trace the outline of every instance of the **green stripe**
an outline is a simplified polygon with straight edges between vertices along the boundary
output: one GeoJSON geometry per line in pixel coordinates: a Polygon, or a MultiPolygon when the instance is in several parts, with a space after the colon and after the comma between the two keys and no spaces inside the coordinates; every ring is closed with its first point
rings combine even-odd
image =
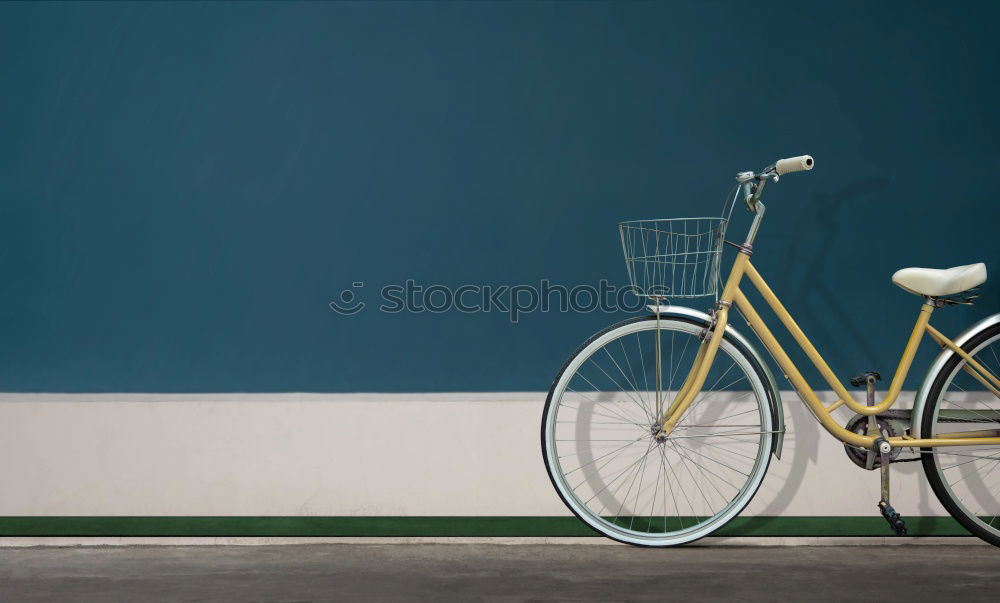
{"type": "MultiPolygon", "coordinates": [[[[142,517],[94,517],[10,516],[0,518],[0,536],[213,536],[280,537],[284,536],[371,537],[431,537],[436,536],[475,537],[504,536],[508,537],[591,536],[597,535],[574,517],[483,517],[468,516],[446,517],[302,517],[164,516],[142,517]]],[[[892,532],[881,517],[738,517],[715,534],[721,536],[891,536],[892,532]]],[[[911,536],[965,536],[970,535],[952,517],[904,517],[911,536]]]]}

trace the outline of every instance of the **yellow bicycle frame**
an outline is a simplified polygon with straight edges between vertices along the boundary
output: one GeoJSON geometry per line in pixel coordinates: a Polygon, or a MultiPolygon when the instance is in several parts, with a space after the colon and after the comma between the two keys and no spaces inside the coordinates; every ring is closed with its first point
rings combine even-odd
{"type": "MultiPolygon", "coordinates": [[[[927,334],[940,345],[953,351],[966,361],[965,369],[996,396],[1000,398],[1000,380],[963,350],[929,324],[929,318],[935,307],[929,299],[923,304],[885,398],[873,406],[862,405],[849,394],[752,264],[748,250],[744,247],[738,255],[720,297],[713,326],[699,348],[693,365],[684,383],[662,416],[662,432],[668,436],[703,387],[728,323],[729,311],[734,303],[823,427],[840,440],[853,446],[873,448],[876,437],[854,433],[839,424],[832,416],[832,411],[843,405],[862,415],[872,415],[886,412],[896,401],[923,335],[927,334]],[[821,402],[739,287],[743,275],[746,275],[838,397],[838,401],[826,407],[821,402]]],[[[1000,430],[985,430],[945,434],[928,438],[914,438],[910,436],[891,437],[887,439],[892,447],[921,447],[987,445],[1000,445],[1000,430]]]]}

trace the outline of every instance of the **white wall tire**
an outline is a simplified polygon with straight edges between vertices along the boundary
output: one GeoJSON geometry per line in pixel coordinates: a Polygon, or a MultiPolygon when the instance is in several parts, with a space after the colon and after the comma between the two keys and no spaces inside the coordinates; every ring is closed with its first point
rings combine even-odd
{"type": "MultiPolygon", "coordinates": [[[[652,430],[655,395],[649,386],[649,359],[654,358],[655,317],[643,317],[616,324],[594,335],[569,358],[553,382],[544,410],[541,433],[544,460],[553,485],[566,506],[591,528],[614,540],[642,546],[673,546],[688,543],[715,532],[742,511],[757,491],[768,467],[775,429],[768,401],[764,369],[733,339],[725,336],[705,387],[667,442],[656,442],[652,430]],[[622,391],[605,391],[598,382],[602,374],[622,391]],[[712,387],[713,381],[715,385],[733,383],[733,389],[712,387]]],[[[662,372],[666,381],[682,379],[690,367],[703,326],[692,320],[677,317],[659,318],[662,372]],[[682,355],[673,345],[682,340],[687,344],[682,355]],[[664,341],[670,338],[670,350],[664,350],[664,341]]],[[[663,403],[669,403],[671,387],[664,387],[663,403]]]]}
{"type": "MultiPolygon", "coordinates": [[[[936,496],[953,517],[973,534],[995,546],[1000,546],[1000,446],[964,446],[921,449],[925,473],[936,496]]],[[[956,354],[943,365],[934,378],[919,421],[921,437],[930,437],[936,433],[997,428],[1000,424],[1000,401],[978,384],[963,369],[965,362],[956,354]],[[959,423],[941,420],[941,412],[963,411],[971,414],[976,423],[959,423]]],[[[971,356],[995,374],[1000,374],[1000,324],[995,324],[970,338],[962,347],[971,356]]]]}

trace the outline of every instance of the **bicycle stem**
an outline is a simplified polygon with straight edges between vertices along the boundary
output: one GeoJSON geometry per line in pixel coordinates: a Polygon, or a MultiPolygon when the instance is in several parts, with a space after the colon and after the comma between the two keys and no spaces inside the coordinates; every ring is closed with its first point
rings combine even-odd
{"type": "Polygon", "coordinates": [[[744,244],[744,248],[748,250],[752,250],[753,243],[758,233],[766,208],[763,202],[757,201],[755,205],[754,213],[756,214],[751,226],[744,244]]]}

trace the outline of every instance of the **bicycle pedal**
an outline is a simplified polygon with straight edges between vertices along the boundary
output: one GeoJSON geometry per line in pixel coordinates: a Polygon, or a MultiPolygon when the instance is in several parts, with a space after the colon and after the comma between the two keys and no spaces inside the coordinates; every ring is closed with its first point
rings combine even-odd
{"type": "Polygon", "coordinates": [[[864,373],[850,378],[850,382],[852,386],[856,387],[867,386],[868,378],[871,377],[876,381],[881,380],[881,375],[876,371],[867,371],[864,373]]]}
{"type": "Polygon", "coordinates": [[[908,533],[905,524],[900,515],[888,502],[881,500],[878,504],[881,513],[897,536],[904,536],[908,533]]]}

